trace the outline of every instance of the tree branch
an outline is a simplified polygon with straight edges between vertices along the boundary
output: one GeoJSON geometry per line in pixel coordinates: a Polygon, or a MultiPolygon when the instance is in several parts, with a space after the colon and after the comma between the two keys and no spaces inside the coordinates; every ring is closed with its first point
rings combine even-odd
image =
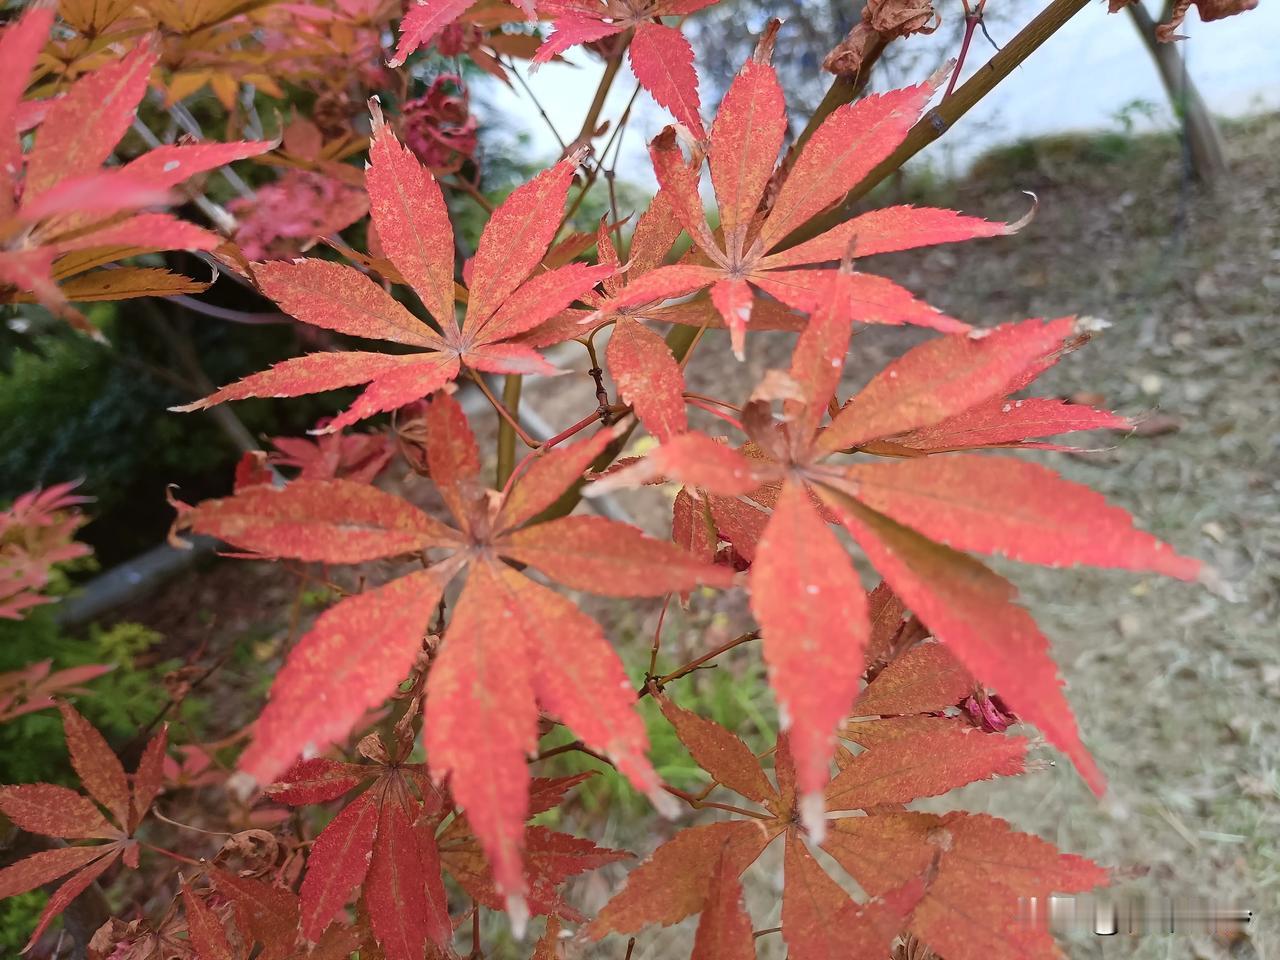
{"type": "Polygon", "coordinates": [[[861,183],[850,192],[840,204],[793,232],[775,250],[784,250],[814,237],[842,222],[852,214],[854,204],[926,146],[940,137],[1068,21],[1086,6],[1087,0],[1054,0],[1004,48],[997,53],[951,96],[926,114],[912,129],[897,150],[873,169],[861,183]]]}

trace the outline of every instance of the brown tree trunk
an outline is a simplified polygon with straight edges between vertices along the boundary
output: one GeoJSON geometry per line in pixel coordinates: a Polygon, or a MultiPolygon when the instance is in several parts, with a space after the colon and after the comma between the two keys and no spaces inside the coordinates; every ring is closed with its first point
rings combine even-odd
{"type": "Polygon", "coordinates": [[[1142,0],[1138,0],[1127,7],[1137,29],[1153,58],[1174,109],[1183,121],[1192,172],[1197,179],[1210,188],[1222,180],[1228,171],[1222,140],[1216,124],[1198,91],[1186,73],[1184,61],[1175,43],[1160,43],[1156,37],[1156,23],[1143,5],[1142,0]]]}

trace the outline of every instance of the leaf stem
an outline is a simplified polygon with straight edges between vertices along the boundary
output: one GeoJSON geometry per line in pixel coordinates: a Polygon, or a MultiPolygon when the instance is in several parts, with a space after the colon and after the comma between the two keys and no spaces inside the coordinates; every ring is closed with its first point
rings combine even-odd
{"type": "Polygon", "coordinates": [[[745,432],[745,428],[739,419],[721,409],[715,402],[709,402],[701,397],[686,394],[684,398],[686,404],[702,410],[728,423],[741,432],[745,432]]]}
{"type": "MultiPolygon", "coordinates": [[[[674,325],[665,340],[678,364],[686,359],[701,338],[703,327],[674,325]]],[[[535,518],[538,523],[569,515],[581,500],[583,481],[579,481],[562,495],[559,499],[535,518]]],[[[625,448],[636,427],[634,420],[620,435],[615,438],[591,465],[591,471],[600,472],[608,468],[625,448]]]]}
{"type": "Polygon", "coordinates": [[[185,856],[155,845],[141,841],[137,841],[141,847],[156,853],[163,855],[179,862],[198,867],[203,868],[208,864],[204,861],[195,860],[185,856]]]}
{"type": "MultiPolygon", "coordinates": [[[[738,646],[759,638],[759,631],[752,631],[720,645],[707,653],[685,664],[671,673],[658,677],[652,675],[656,667],[652,667],[642,687],[636,691],[637,700],[647,697],[655,690],[694,671],[709,661],[738,646]]],[[[582,752],[608,763],[612,762],[589,749],[579,739],[540,752],[534,760],[543,760],[570,752],[582,752]]],[[[704,803],[702,799],[707,793],[699,795],[687,794],[664,785],[664,789],[686,800],[693,799],[704,805],[732,809],[723,805],[704,803]]],[[[734,810],[752,816],[762,816],[748,811],[734,810]]]]}
{"type": "Polygon", "coordinates": [[[572,437],[594,423],[601,419],[600,411],[596,410],[586,416],[560,433],[542,443],[539,447],[539,451],[548,449],[572,437]]]}
{"type": "MultiPolygon", "coordinates": [[[[684,372],[693,354],[694,350],[701,341],[709,326],[704,324],[697,328],[687,348],[683,354],[678,360],[678,366],[681,372],[684,372]]],[[[668,345],[671,346],[671,338],[669,335],[668,340],[668,345]]]]}
{"type": "Polygon", "coordinates": [[[557,142],[562,151],[567,151],[567,146],[537,96],[516,68],[514,61],[509,61],[507,65],[510,71],[538,111],[547,128],[557,142]]]}
{"type": "Polygon", "coordinates": [[[539,442],[526,432],[519,424],[515,417],[492,392],[481,374],[473,373],[473,380],[501,418],[528,447],[535,448],[539,446],[539,442]]]}
{"type": "Polygon", "coordinates": [[[174,820],[162,814],[158,808],[153,806],[150,811],[150,814],[163,822],[179,828],[210,836],[219,837],[229,837],[234,835],[224,831],[211,831],[174,820]]]}
{"type": "Polygon", "coordinates": [[[528,464],[554,446],[575,435],[601,418],[600,410],[596,410],[565,430],[553,437],[539,444],[524,457],[514,468],[502,486],[502,490],[504,497],[508,494],[515,481],[524,471],[528,464]]]}
{"type": "Polygon", "coordinates": [[[672,594],[668,593],[665,597],[657,622],[651,647],[651,653],[648,671],[645,677],[652,678],[656,672],[656,664],[661,645],[661,636],[665,618],[671,602],[672,594]]]}
{"type": "Polygon", "coordinates": [[[712,808],[726,811],[754,819],[763,820],[773,819],[768,814],[729,804],[704,800],[695,795],[663,783],[662,789],[687,803],[694,809],[712,808]]]}

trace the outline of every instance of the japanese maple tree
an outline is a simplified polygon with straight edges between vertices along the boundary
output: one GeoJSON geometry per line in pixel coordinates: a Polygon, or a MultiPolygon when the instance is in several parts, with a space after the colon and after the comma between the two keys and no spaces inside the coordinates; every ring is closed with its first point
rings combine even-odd
{"type": "MultiPolygon", "coordinates": [[[[0,720],[59,709],[74,783],[0,786],[0,812],[32,838],[0,871],[0,898],[51,886],[27,949],[93,884],[118,884],[134,901],[83,945],[91,958],[407,960],[487,956],[485,912],[506,913],[517,940],[538,916],[538,939],[519,954],[554,960],[616,934],[634,939],[696,915],[690,951],[697,960],[747,960],[774,933],[796,960],[838,957],[1042,958],[1058,955],[1049,932],[1021,922],[1018,900],[1106,885],[1112,871],[984,814],[914,810],[916,801],[1043,767],[1037,730],[1098,795],[1106,791],[1044,637],[1008,579],[977,558],[1148,572],[1193,582],[1204,572],[1093,491],[1018,453],[1070,449],[1065,434],[1132,428],[1118,413],[1027,392],[1041,374],[1100,332],[1097,322],[1072,316],[977,325],[941,312],[869,266],[877,255],[1016,234],[1032,216],[1005,223],[944,209],[896,205],[827,221],[917,146],[918,133],[991,87],[996,67],[937,100],[951,66],[902,88],[865,95],[866,76],[841,77],[803,130],[792,129],[772,53],[787,33],[772,21],[708,118],[683,21],[715,1],[229,0],[33,3],[0,34],[0,300],[36,303],[96,334],[72,303],[159,295],[218,320],[290,322],[311,348],[174,409],[236,418],[228,402],[361,390],[310,431],[243,456],[227,495],[190,503],[176,490],[174,533],[212,537],[237,558],[282,563],[329,602],[287,650],[252,721],[218,739],[169,745],[168,709],[119,752],[69,703],[103,667],[54,671],[46,660],[0,678],[0,720]],[[493,203],[460,58],[505,81],[576,46],[604,59],[604,73],[580,133],[551,164],[493,203]],[[777,730],[763,750],[678,701],[691,676],[731,656],[764,664],[777,730]],[[610,149],[631,115],[604,120],[606,98],[623,61],[673,120],[648,143],[658,189],[641,211],[619,208],[610,149]],[[654,849],[613,886],[631,854],[594,835],[577,798],[604,764],[672,823],[654,849]],[[760,332],[789,335],[790,360],[757,380],[728,376],[713,395],[690,391],[686,374],[720,337],[740,359],[760,332]],[[676,598],[696,615],[719,602],[742,630],[660,670],[662,618],[676,598]],[[855,334],[869,326],[915,326],[923,336],[850,395],[844,383],[855,334]],[[210,286],[154,264],[165,251],[194,251],[263,309],[255,315],[186,297],[210,286]],[[577,416],[537,437],[520,409],[524,377],[558,377],[577,416]],[[778,927],[761,929],[744,904],[753,865],[776,843],[784,872],[778,927]],[[653,759],[643,700],[705,775],[705,790],[685,790],[653,759]],[[643,597],[662,611],[644,677],[629,675],[623,623],[643,597]],[[661,485],[671,496],[669,524],[645,530],[607,509],[621,490],[640,499],[661,485]],[[224,822],[215,830],[174,820],[168,798],[217,795],[224,822]],[[216,111],[226,143],[177,140],[194,122],[185,100],[216,111]],[[265,136],[259,99],[289,93],[298,111],[265,136]],[[255,192],[226,166],[249,158],[284,173],[255,192]],[[599,869],[608,893],[589,911],[570,880],[599,869]],[[190,178],[216,171],[243,195],[229,201],[190,178]],[[464,203],[483,214],[474,251],[458,216],[464,203]],[[608,213],[575,219],[608,180],[608,213]],[[209,223],[163,210],[185,198],[209,223]],[[162,139],[145,122],[153,115],[173,120],[162,139]],[[590,380],[569,370],[583,350],[590,380]]],[[[41,602],[50,565],[77,557],[78,500],[66,484],[24,496],[0,517],[0,618],[16,619],[41,602]]],[[[930,19],[917,9],[912,30],[878,31],[876,45],[916,32],[930,19]]]]}

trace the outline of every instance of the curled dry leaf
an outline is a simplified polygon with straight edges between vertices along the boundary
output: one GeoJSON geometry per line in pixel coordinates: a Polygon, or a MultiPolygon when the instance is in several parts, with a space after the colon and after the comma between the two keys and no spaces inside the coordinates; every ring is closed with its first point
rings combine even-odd
{"type": "Polygon", "coordinates": [[[869,0],[862,8],[860,22],[854,26],[846,38],[827,55],[823,62],[823,69],[838,76],[855,80],[861,78],[864,65],[873,55],[877,56],[884,45],[895,39],[916,34],[932,34],[941,24],[941,19],[935,11],[931,0],[869,0]]]}

